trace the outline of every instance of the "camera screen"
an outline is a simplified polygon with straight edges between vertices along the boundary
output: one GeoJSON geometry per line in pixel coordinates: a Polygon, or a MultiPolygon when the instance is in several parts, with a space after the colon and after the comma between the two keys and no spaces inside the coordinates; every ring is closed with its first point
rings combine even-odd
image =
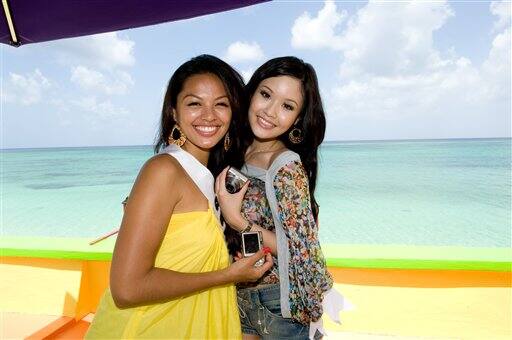
{"type": "Polygon", "coordinates": [[[259,243],[258,236],[255,232],[254,234],[245,234],[243,235],[244,239],[245,249],[245,253],[256,253],[259,249],[259,243]]]}

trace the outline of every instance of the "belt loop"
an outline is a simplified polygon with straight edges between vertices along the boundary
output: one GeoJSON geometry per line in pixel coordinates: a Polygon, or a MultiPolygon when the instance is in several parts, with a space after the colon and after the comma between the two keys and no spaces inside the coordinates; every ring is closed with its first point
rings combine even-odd
{"type": "Polygon", "coordinates": [[[253,289],[255,290],[251,290],[251,294],[253,295],[253,299],[255,302],[255,304],[261,304],[262,302],[262,300],[260,296],[260,290],[257,288],[253,289]]]}

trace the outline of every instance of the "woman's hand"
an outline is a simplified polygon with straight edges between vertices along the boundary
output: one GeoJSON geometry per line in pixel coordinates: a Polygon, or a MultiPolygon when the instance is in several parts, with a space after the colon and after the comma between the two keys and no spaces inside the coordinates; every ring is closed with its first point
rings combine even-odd
{"type": "Polygon", "coordinates": [[[265,247],[253,255],[249,257],[244,258],[240,258],[226,269],[229,281],[234,282],[253,282],[257,280],[264,275],[267,271],[271,269],[273,265],[273,260],[269,248],[265,247]],[[255,263],[265,256],[265,260],[264,264],[258,267],[254,267],[255,263]]]}
{"type": "Polygon", "coordinates": [[[233,261],[236,261],[234,262],[241,260],[243,257],[241,253],[242,252],[237,251],[235,255],[233,257],[233,261]]]}
{"type": "Polygon", "coordinates": [[[229,225],[234,229],[238,231],[242,230],[246,227],[248,222],[241,216],[242,201],[249,185],[249,181],[247,181],[240,191],[234,194],[231,194],[226,190],[225,183],[226,174],[229,167],[227,167],[217,176],[215,184],[215,192],[224,218],[229,225]]]}

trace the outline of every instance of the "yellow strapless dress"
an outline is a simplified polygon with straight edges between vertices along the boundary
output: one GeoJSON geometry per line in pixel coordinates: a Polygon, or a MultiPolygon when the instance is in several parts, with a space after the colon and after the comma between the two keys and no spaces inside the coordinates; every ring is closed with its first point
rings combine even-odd
{"type": "MultiPolygon", "coordinates": [[[[236,299],[236,290],[233,284],[208,289],[173,299],[163,303],[158,303],[132,308],[120,309],[115,306],[110,290],[106,291],[100,302],[94,319],[86,335],[86,339],[131,339],[135,338],[196,339],[241,339],[241,329],[236,299]]],[[[229,265],[229,259],[223,235],[218,221],[211,208],[206,212],[193,212],[173,214],[155,261],[155,266],[180,272],[195,273],[214,271],[225,268],[229,265]]]]}

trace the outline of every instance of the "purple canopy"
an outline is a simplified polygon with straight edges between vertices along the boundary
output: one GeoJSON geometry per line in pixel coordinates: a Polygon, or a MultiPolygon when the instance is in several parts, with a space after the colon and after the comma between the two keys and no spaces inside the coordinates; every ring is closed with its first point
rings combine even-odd
{"type": "Polygon", "coordinates": [[[166,0],[2,0],[3,6],[3,15],[0,15],[0,42],[16,46],[26,44],[119,30],[190,18],[207,14],[224,11],[260,3],[269,0],[192,0],[188,1],[166,0]]]}

